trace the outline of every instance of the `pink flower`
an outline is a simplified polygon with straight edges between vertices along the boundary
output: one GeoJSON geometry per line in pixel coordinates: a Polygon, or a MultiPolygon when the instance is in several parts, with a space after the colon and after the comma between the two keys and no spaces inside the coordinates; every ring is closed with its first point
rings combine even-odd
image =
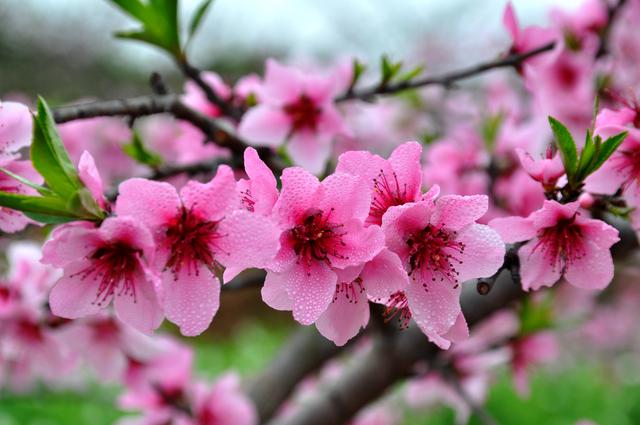
{"type": "MultiPolygon", "coordinates": [[[[212,117],[220,117],[222,114],[218,106],[211,103],[206,96],[206,95],[198,85],[189,79],[185,85],[185,93],[182,97],[182,101],[188,106],[212,117]]],[[[217,73],[208,71],[201,74],[203,81],[212,88],[212,89],[222,100],[227,101],[231,98],[232,94],[231,89],[222,79],[217,73]]]]}
{"type": "Polygon", "coordinates": [[[420,162],[422,151],[421,145],[416,142],[408,142],[399,146],[393,151],[387,161],[379,156],[366,151],[352,151],[344,153],[339,157],[336,171],[354,175],[362,178],[373,188],[370,211],[366,223],[381,225],[383,215],[390,207],[400,205],[418,200],[421,194],[421,167],[420,162]]]}
{"type": "Polygon", "coordinates": [[[586,218],[578,211],[579,205],[578,201],[563,205],[555,201],[545,201],[542,208],[525,217],[516,217],[498,218],[491,221],[490,226],[496,229],[506,243],[529,241],[517,251],[520,261],[522,284],[525,290],[532,289],[536,290],[544,286],[551,286],[563,276],[573,285],[589,289],[602,289],[608,285],[613,276],[613,264],[609,248],[619,240],[617,230],[600,220],[586,218]]]}
{"type": "Polygon", "coordinates": [[[337,85],[334,77],[323,77],[312,75],[305,75],[295,69],[282,66],[271,58],[266,64],[264,84],[259,92],[261,103],[247,112],[240,123],[238,131],[240,136],[256,146],[278,147],[288,140],[287,151],[294,162],[315,174],[322,172],[329,156],[333,137],[345,131],[341,117],[332,102],[337,93],[337,85]]]}
{"type": "Polygon", "coordinates": [[[420,328],[432,342],[445,349],[454,341],[465,338],[468,332],[459,301],[461,283],[474,278],[492,276],[503,263],[505,248],[497,233],[487,226],[475,223],[488,209],[488,199],[485,195],[467,196],[447,195],[433,201],[439,192],[435,189],[424,196],[422,201],[389,208],[383,219],[382,226],[388,248],[399,256],[410,279],[407,290],[401,293],[392,294],[387,304],[393,315],[395,310],[406,318],[413,317],[420,328]]]}
{"type": "Polygon", "coordinates": [[[273,265],[269,269],[262,291],[263,300],[271,307],[282,310],[292,310],[295,320],[306,325],[315,322],[330,305],[336,292],[339,270],[361,265],[374,258],[383,249],[383,236],[378,226],[365,227],[364,222],[368,214],[371,200],[370,192],[358,177],[342,173],[332,174],[321,182],[304,169],[295,167],[285,169],[282,176],[282,189],[280,197],[274,207],[273,215],[282,230],[280,237],[281,248],[273,265]]]}
{"type": "Polygon", "coordinates": [[[374,259],[367,263],[341,270],[337,268],[336,273],[338,278],[334,297],[331,303],[316,321],[316,326],[321,334],[339,346],[343,345],[357,334],[359,330],[367,325],[370,315],[368,299],[382,299],[389,294],[404,290],[408,284],[407,275],[398,256],[384,248],[374,259]]]}
{"type": "Polygon", "coordinates": [[[235,374],[231,373],[221,376],[209,389],[205,386],[196,386],[193,396],[193,406],[194,416],[193,420],[185,422],[184,425],[254,425],[258,423],[257,414],[253,405],[246,395],[242,393],[239,376],[235,374]]]}
{"type": "Polygon", "coordinates": [[[43,249],[43,263],[64,268],[64,275],[52,289],[49,299],[52,312],[57,316],[73,319],[96,313],[110,304],[114,300],[116,314],[120,320],[145,333],[149,333],[160,325],[162,318],[162,313],[156,292],[154,276],[146,263],[153,258],[153,238],[147,229],[129,217],[107,218],[98,229],[88,225],[69,225],[58,228],[51,239],[46,244],[43,249]]]}
{"type": "Polygon", "coordinates": [[[547,149],[543,158],[536,160],[527,152],[517,147],[516,152],[525,171],[535,180],[541,183],[546,190],[550,190],[554,188],[559,178],[565,174],[564,166],[560,157],[558,154],[554,154],[550,148],[547,149]]]}
{"type": "MultiPolygon", "coordinates": [[[[522,29],[520,27],[512,3],[508,2],[505,8],[503,16],[503,24],[508,31],[512,39],[512,46],[511,51],[514,53],[522,53],[544,45],[559,38],[559,33],[555,29],[532,26],[522,29]]],[[[533,61],[530,58],[529,62],[533,61]]]]}
{"type": "Polygon", "coordinates": [[[539,332],[534,334],[528,335],[517,339],[510,344],[513,351],[512,367],[513,373],[513,377],[516,389],[521,395],[526,396],[529,394],[529,388],[527,372],[530,367],[555,360],[558,356],[559,350],[557,340],[554,334],[550,332],[539,332]]]}
{"type": "Polygon", "coordinates": [[[28,107],[22,104],[14,102],[0,102],[0,166],[17,157],[17,153],[21,148],[29,146],[31,142],[32,132],[32,117],[28,107]]]}
{"type": "MultiPolygon", "coordinates": [[[[22,230],[29,224],[34,222],[18,211],[3,207],[0,207],[0,230],[7,233],[14,233],[22,230]]],[[[39,184],[43,183],[43,179],[34,169],[30,161],[12,161],[0,165],[4,168],[13,173],[39,184]]],[[[37,195],[37,192],[32,188],[21,183],[3,172],[0,172],[0,191],[10,193],[29,195],[37,195]]]]}
{"type": "Polygon", "coordinates": [[[240,200],[235,194],[236,182],[230,167],[220,166],[215,177],[207,184],[191,181],[182,188],[179,194],[171,184],[141,179],[131,179],[121,184],[115,209],[118,216],[130,216],[139,222],[145,223],[152,230],[156,243],[155,269],[161,273],[165,316],[179,326],[182,333],[191,336],[200,334],[208,327],[219,306],[220,281],[216,275],[222,271],[220,265],[241,270],[250,267],[264,267],[272,260],[278,249],[277,229],[267,217],[240,209],[240,200]]]}

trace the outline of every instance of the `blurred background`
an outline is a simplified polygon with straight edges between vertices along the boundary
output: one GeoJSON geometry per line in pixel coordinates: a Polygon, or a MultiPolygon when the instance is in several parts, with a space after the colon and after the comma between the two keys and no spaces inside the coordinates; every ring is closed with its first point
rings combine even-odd
{"type": "MultiPolygon", "coordinates": [[[[335,63],[336,59],[355,57],[373,64],[385,53],[396,59],[425,64],[428,71],[438,71],[496,56],[508,47],[509,42],[501,23],[505,0],[400,0],[396,1],[380,0],[216,0],[191,47],[191,61],[201,68],[214,69],[231,81],[248,72],[261,72],[264,59],[270,57],[292,59],[299,63],[335,63]]],[[[113,98],[149,94],[148,76],[153,71],[160,72],[176,92],[184,81],[165,54],[139,43],[115,39],[112,32],[134,26],[131,21],[107,2],[98,0],[0,0],[0,97],[42,95],[56,103],[73,101],[80,98],[113,98]]],[[[640,423],[640,386],[632,373],[627,381],[615,379],[610,365],[575,357],[561,365],[534,373],[531,398],[524,399],[515,394],[509,376],[502,374],[491,391],[488,408],[500,424],[572,424],[581,419],[590,419],[601,425],[628,425],[640,423]]],[[[261,304],[258,291],[246,290],[224,294],[223,307],[207,335],[188,341],[196,345],[198,370],[204,376],[213,377],[224,369],[234,368],[246,376],[263,368],[294,327],[288,314],[280,315],[261,304]]],[[[118,389],[95,386],[90,392],[54,392],[42,389],[27,395],[1,394],[0,399],[0,425],[110,424],[122,414],[113,406],[118,389]]],[[[579,0],[513,0],[523,25],[546,22],[549,8],[555,6],[571,9],[580,4],[579,0]]],[[[454,424],[454,413],[445,407],[427,414],[412,413],[406,424],[454,424]]],[[[181,14],[189,17],[198,4],[198,0],[183,0],[181,14]]],[[[482,424],[473,417],[471,424],[482,424]]]]}

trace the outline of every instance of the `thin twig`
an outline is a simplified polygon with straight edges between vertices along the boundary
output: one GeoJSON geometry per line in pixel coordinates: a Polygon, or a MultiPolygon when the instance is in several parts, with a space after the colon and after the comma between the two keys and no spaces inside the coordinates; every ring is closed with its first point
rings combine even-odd
{"type": "Polygon", "coordinates": [[[608,53],[608,48],[609,40],[612,28],[619,13],[625,4],[627,0],[621,0],[613,6],[609,6],[607,9],[607,14],[608,14],[606,26],[603,28],[600,34],[600,41],[598,50],[596,54],[596,58],[600,58],[608,53]]]}
{"type": "Polygon", "coordinates": [[[478,64],[470,67],[433,77],[428,77],[420,79],[415,79],[382,86],[378,84],[364,89],[354,90],[336,98],[335,102],[341,102],[354,99],[369,100],[377,96],[384,95],[389,95],[406,90],[419,88],[434,85],[449,87],[454,83],[461,80],[476,76],[490,70],[502,68],[517,67],[526,60],[532,57],[552,50],[556,42],[552,42],[523,53],[511,54],[503,58],[478,64]]]}

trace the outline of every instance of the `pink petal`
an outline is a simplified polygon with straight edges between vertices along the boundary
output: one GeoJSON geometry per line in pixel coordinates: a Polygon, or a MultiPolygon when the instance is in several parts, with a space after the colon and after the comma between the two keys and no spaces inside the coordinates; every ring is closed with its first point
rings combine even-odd
{"type": "Polygon", "coordinates": [[[116,315],[121,321],[146,334],[150,334],[161,324],[163,317],[154,284],[150,277],[143,270],[142,265],[141,264],[136,272],[134,285],[135,289],[135,297],[129,294],[121,295],[117,295],[114,302],[116,315]]]}
{"type": "Polygon", "coordinates": [[[237,210],[224,218],[219,225],[220,233],[227,236],[221,238],[217,244],[221,251],[216,257],[225,267],[235,267],[243,269],[252,267],[263,268],[271,264],[280,247],[279,240],[280,232],[273,221],[266,217],[243,210],[237,210]]]}
{"type": "Polygon", "coordinates": [[[220,282],[204,265],[200,265],[196,270],[190,271],[183,267],[177,279],[169,270],[162,273],[162,283],[164,290],[164,307],[166,318],[180,327],[180,332],[186,336],[195,336],[200,334],[208,328],[219,307],[220,287],[220,282]]]}
{"type": "Polygon", "coordinates": [[[465,318],[462,312],[460,312],[454,324],[447,333],[443,335],[443,338],[453,343],[461,342],[469,338],[469,329],[465,318]]]}
{"type": "Polygon", "coordinates": [[[304,79],[304,93],[312,99],[317,105],[324,105],[331,104],[337,92],[337,80],[331,76],[307,75],[304,79]]]}
{"type": "Polygon", "coordinates": [[[318,120],[317,129],[318,134],[324,137],[330,138],[337,135],[350,135],[350,131],[346,125],[342,116],[332,103],[324,106],[318,120]]]}
{"type": "Polygon", "coordinates": [[[364,222],[368,215],[371,201],[371,191],[365,182],[361,179],[352,175],[337,172],[330,175],[322,181],[321,185],[324,190],[320,193],[322,198],[316,200],[317,209],[327,212],[333,209],[330,213],[331,221],[335,223],[341,223],[350,218],[354,218],[364,222]]]}
{"type": "Polygon", "coordinates": [[[568,219],[574,216],[578,210],[579,206],[580,206],[578,201],[565,204],[561,204],[555,201],[551,201],[545,200],[542,208],[532,213],[529,217],[532,221],[533,225],[538,229],[555,226],[560,219],[568,219]]]}
{"type": "Polygon", "coordinates": [[[450,345],[450,341],[442,337],[449,332],[456,322],[461,311],[459,298],[461,291],[461,284],[456,288],[448,282],[426,280],[427,290],[422,286],[422,282],[412,282],[408,287],[406,293],[411,313],[416,323],[429,339],[441,348],[446,350],[450,345]]]}
{"type": "Polygon", "coordinates": [[[211,221],[220,221],[229,210],[239,205],[239,199],[234,196],[236,183],[233,172],[230,167],[224,165],[220,165],[214,178],[207,183],[204,184],[194,180],[189,181],[180,191],[180,195],[186,208],[195,213],[201,218],[211,221]]]}
{"type": "Polygon", "coordinates": [[[293,315],[295,320],[304,325],[308,325],[316,321],[319,317],[327,308],[333,299],[337,278],[335,273],[323,263],[317,263],[312,265],[308,271],[301,265],[295,265],[284,273],[281,277],[284,287],[293,303],[293,315]]]}
{"type": "Polygon", "coordinates": [[[312,202],[316,192],[320,186],[318,179],[307,171],[298,167],[289,167],[284,170],[281,177],[282,187],[280,196],[274,207],[274,215],[280,220],[280,224],[285,228],[289,228],[295,225],[298,218],[305,213],[308,209],[313,207],[312,202]]]}
{"type": "Polygon", "coordinates": [[[611,159],[595,172],[587,177],[584,188],[586,191],[597,194],[613,195],[625,182],[627,179],[625,174],[620,172],[611,161],[611,159]]]}
{"type": "Polygon", "coordinates": [[[549,263],[549,260],[545,256],[543,251],[539,248],[534,252],[533,249],[538,244],[539,240],[535,238],[520,248],[518,254],[520,262],[520,272],[523,289],[527,291],[531,289],[537,290],[544,286],[551,286],[559,280],[561,276],[561,270],[549,263]]]}
{"type": "Polygon", "coordinates": [[[57,316],[70,319],[74,319],[97,313],[110,302],[110,298],[103,303],[97,303],[98,289],[100,282],[95,274],[88,276],[84,276],[81,272],[92,266],[91,262],[83,259],[69,264],[65,267],[64,276],[60,279],[52,289],[49,296],[49,303],[53,314],[57,316]]]}
{"type": "Polygon", "coordinates": [[[503,24],[507,30],[510,34],[512,39],[514,42],[519,39],[519,26],[512,3],[509,1],[505,7],[503,18],[503,24]]]}
{"type": "Polygon", "coordinates": [[[333,267],[342,268],[349,266],[353,266],[372,260],[384,247],[384,235],[381,229],[377,226],[372,226],[366,227],[358,220],[353,219],[344,223],[344,226],[340,229],[345,233],[342,237],[342,242],[345,244],[339,248],[339,253],[342,258],[336,256],[332,257],[331,261],[333,267]]]}
{"type": "Polygon", "coordinates": [[[277,273],[268,271],[264,284],[261,290],[262,299],[269,306],[277,310],[291,311],[293,308],[293,304],[285,288],[285,279],[287,275],[283,273],[277,273]]]}
{"type": "Polygon", "coordinates": [[[424,228],[429,222],[433,208],[426,202],[415,202],[389,208],[383,217],[382,222],[382,229],[385,236],[386,246],[401,258],[405,258],[408,254],[408,247],[405,238],[409,234],[424,228]]]}
{"type": "Polygon", "coordinates": [[[600,247],[591,241],[587,240],[582,247],[584,252],[581,257],[567,263],[564,276],[567,281],[573,285],[584,289],[599,290],[606,288],[613,279],[614,267],[611,254],[609,249],[600,247]]]}
{"type": "Polygon", "coordinates": [[[254,148],[248,147],[244,153],[244,162],[245,170],[250,180],[252,196],[256,203],[254,206],[255,211],[265,215],[269,215],[278,197],[277,183],[275,177],[269,167],[259,158],[258,154],[254,148]]]}
{"type": "Polygon", "coordinates": [[[124,182],[119,185],[119,195],[116,202],[115,211],[118,216],[130,216],[139,221],[146,224],[150,228],[155,228],[162,227],[179,213],[182,204],[175,188],[168,183],[162,182],[157,182],[139,178],[133,178],[124,182]]]}
{"type": "Polygon", "coordinates": [[[0,163],[14,158],[16,152],[22,148],[30,145],[32,134],[32,117],[28,107],[22,104],[13,102],[0,102],[0,163]]]}
{"type": "Polygon", "coordinates": [[[43,254],[41,262],[44,264],[49,264],[58,267],[63,267],[70,263],[86,257],[93,253],[102,242],[103,240],[98,230],[91,225],[87,226],[69,225],[64,225],[57,228],[53,234],[53,238],[47,241],[43,247],[43,254]]]}
{"type": "Polygon", "coordinates": [[[421,155],[422,157],[422,145],[414,141],[410,141],[398,146],[391,154],[389,158],[389,162],[402,185],[406,185],[406,192],[410,195],[410,199],[415,199],[420,193],[422,178],[421,155]]]}
{"type": "Polygon", "coordinates": [[[352,338],[357,335],[361,328],[364,328],[368,324],[370,314],[368,301],[365,292],[360,292],[356,289],[356,298],[347,298],[344,293],[337,293],[334,299],[329,305],[315,323],[318,330],[322,335],[331,340],[338,346],[342,346],[352,338]]]}
{"type": "Polygon", "coordinates": [[[608,249],[620,240],[619,233],[617,229],[601,220],[593,219],[586,219],[584,223],[580,223],[581,230],[585,238],[596,245],[604,249],[608,249]]]}
{"type": "Polygon", "coordinates": [[[88,151],[84,151],[81,156],[78,166],[78,171],[80,179],[89,190],[93,197],[101,208],[105,208],[106,204],[104,196],[104,192],[103,183],[93,158],[88,151]]]}
{"type": "Polygon", "coordinates": [[[238,129],[239,136],[254,146],[260,146],[277,147],[283,144],[291,130],[292,124],[290,117],[281,109],[264,104],[251,108],[243,117],[238,129]]]}
{"type": "Polygon", "coordinates": [[[287,145],[287,151],[292,160],[295,164],[304,168],[316,175],[320,175],[324,171],[327,162],[330,156],[331,148],[331,142],[330,138],[322,137],[316,133],[308,130],[301,130],[295,132],[291,137],[287,145]]]}
{"type": "Polygon", "coordinates": [[[137,221],[130,217],[110,217],[103,221],[99,230],[103,240],[116,241],[123,242],[132,247],[143,251],[150,261],[153,255],[153,251],[155,247],[153,237],[147,228],[137,221]]]}
{"type": "Polygon", "coordinates": [[[303,76],[299,70],[289,67],[285,67],[273,59],[267,59],[265,69],[264,84],[260,91],[260,97],[263,102],[280,106],[290,103],[296,100],[303,94],[304,85],[303,76]]]}
{"type": "Polygon", "coordinates": [[[488,208],[488,197],[485,195],[461,196],[457,195],[446,195],[439,198],[436,202],[436,207],[431,222],[436,225],[441,225],[450,230],[456,231],[469,224],[474,222],[483,216],[486,212],[488,208]]]}
{"type": "Polygon", "coordinates": [[[360,276],[362,279],[368,296],[373,299],[385,299],[397,291],[404,290],[409,283],[408,277],[399,257],[389,250],[385,248],[372,260],[366,264],[360,276]]]}
{"type": "Polygon", "coordinates": [[[497,232],[492,229],[488,226],[479,224],[473,224],[460,231],[456,240],[464,244],[464,254],[460,256],[461,264],[454,263],[454,266],[459,273],[458,279],[462,282],[476,278],[489,277],[496,273],[504,262],[505,246],[497,232]]]}
{"type": "Polygon", "coordinates": [[[489,222],[489,226],[497,232],[505,243],[513,243],[528,240],[536,236],[537,230],[530,219],[513,216],[514,217],[498,218],[494,219],[489,222]]]}

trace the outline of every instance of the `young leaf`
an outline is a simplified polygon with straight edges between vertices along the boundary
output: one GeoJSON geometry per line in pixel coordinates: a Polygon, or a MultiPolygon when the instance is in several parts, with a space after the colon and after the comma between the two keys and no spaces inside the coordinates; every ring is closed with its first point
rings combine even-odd
{"type": "Polygon", "coordinates": [[[44,196],[52,196],[56,194],[49,189],[29,180],[6,169],[7,168],[0,167],[0,172],[2,172],[21,183],[36,190],[39,193],[44,196]]]}
{"type": "Polygon", "coordinates": [[[0,192],[0,206],[24,212],[51,216],[72,218],[76,218],[75,214],[67,209],[65,201],[57,197],[46,197],[32,196],[13,193],[0,192]]]}
{"type": "Polygon", "coordinates": [[[34,167],[44,178],[49,188],[63,198],[71,195],[83,186],[59,136],[56,129],[52,114],[44,99],[39,98],[37,107],[38,115],[34,118],[33,137],[31,148],[31,159],[34,167]]]}
{"type": "Polygon", "coordinates": [[[157,154],[146,148],[143,143],[138,133],[134,131],[133,136],[132,142],[123,146],[123,151],[129,156],[138,162],[142,164],[147,165],[151,167],[155,167],[159,166],[162,162],[162,158],[157,154]]]}
{"type": "Polygon", "coordinates": [[[182,51],[180,41],[178,15],[178,5],[177,0],[149,0],[146,2],[139,0],[109,0],[125,12],[142,24],[142,28],[131,30],[116,32],[116,36],[122,38],[132,39],[145,42],[154,45],[167,51],[174,56],[179,57],[182,55],[182,51]]]}
{"type": "Polygon", "coordinates": [[[603,142],[597,155],[590,169],[589,170],[589,174],[593,173],[603,165],[607,159],[611,156],[624,140],[627,136],[627,132],[622,132],[618,134],[609,138],[603,142]]]}
{"type": "Polygon", "coordinates": [[[203,18],[208,10],[213,0],[203,0],[198,7],[195,12],[191,19],[189,27],[189,37],[192,38],[198,29],[201,23],[203,18]]]}
{"type": "Polygon", "coordinates": [[[576,145],[568,129],[561,123],[549,115],[548,119],[552,130],[556,139],[558,148],[560,152],[567,176],[570,182],[572,182],[577,170],[578,164],[578,158],[576,145]]]}
{"type": "Polygon", "coordinates": [[[398,76],[398,80],[403,82],[407,82],[413,79],[421,74],[424,70],[424,66],[423,65],[419,65],[408,71],[399,77],[398,76]]]}
{"type": "Polygon", "coordinates": [[[577,181],[582,181],[589,174],[589,170],[593,162],[599,146],[595,143],[590,130],[588,130],[586,135],[584,147],[581,152],[577,169],[576,178],[577,181]]]}

